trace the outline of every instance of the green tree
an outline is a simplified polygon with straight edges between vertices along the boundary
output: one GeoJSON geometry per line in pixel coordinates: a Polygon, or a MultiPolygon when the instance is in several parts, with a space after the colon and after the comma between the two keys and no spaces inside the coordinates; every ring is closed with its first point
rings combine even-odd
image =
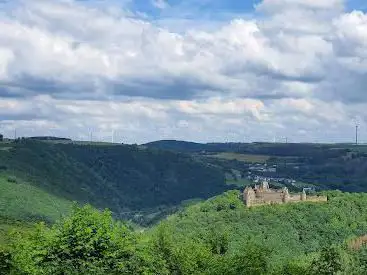
{"type": "Polygon", "coordinates": [[[0,275],[10,274],[10,273],[13,268],[12,258],[11,253],[8,249],[0,247],[0,275]]]}
{"type": "Polygon", "coordinates": [[[177,245],[173,240],[173,234],[172,229],[164,224],[160,224],[153,236],[152,241],[155,253],[165,262],[168,274],[181,275],[202,274],[206,274],[212,262],[212,256],[211,250],[205,243],[186,238],[177,245]]]}
{"type": "Polygon", "coordinates": [[[305,258],[301,258],[299,259],[293,259],[287,262],[282,268],[281,272],[279,272],[280,274],[285,275],[306,275],[310,274],[310,265],[309,261],[305,258]]]}
{"type": "Polygon", "coordinates": [[[314,260],[311,266],[311,274],[318,275],[331,275],[340,274],[344,269],[345,268],[342,255],[340,249],[334,246],[323,247],[318,258],[314,260]]]}
{"type": "Polygon", "coordinates": [[[218,268],[216,274],[223,274],[234,275],[241,274],[262,275],[269,274],[270,272],[267,261],[267,257],[269,250],[264,247],[253,244],[246,244],[243,248],[231,255],[226,256],[223,260],[222,267],[218,268]]]}
{"type": "Polygon", "coordinates": [[[55,225],[50,229],[43,224],[40,224],[32,235],[26,239],[19,237],[14,246],[14,259],[15,263],[20,270],[26,274],[145,274],[154,273],[155,269],[159,267],[159,262],[151,258],[146,250],[138,248],[136,236],[125,225],[118,223],[113,220],[109,211],[100,212],[89,206],[81,208],[75,206],[71,215],[55,225]]]}

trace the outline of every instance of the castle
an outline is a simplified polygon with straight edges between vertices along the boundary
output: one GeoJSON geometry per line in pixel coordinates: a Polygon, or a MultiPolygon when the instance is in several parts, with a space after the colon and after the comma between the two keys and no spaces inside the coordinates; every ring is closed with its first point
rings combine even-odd
{"type": "Polygon", "coordinates": [[[278,204],[300,202],[324,202],[328,200],[326,196],[307,196],[304,189],[301,194],[290,194],[287,187],[283,187],[281,190],[271,189],[270,190],[268,182],[264,181],[260,186],[256,185],[254,188],[250,187],[246,187],[243,193],[243,198],[244,202],[247,207],[262,205],[271,204],[278,204]]]}

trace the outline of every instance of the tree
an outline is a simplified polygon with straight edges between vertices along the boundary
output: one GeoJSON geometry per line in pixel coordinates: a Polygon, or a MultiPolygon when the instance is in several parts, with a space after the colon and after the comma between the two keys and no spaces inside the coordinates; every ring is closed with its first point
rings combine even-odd
{"type": "Polygon", "coordinates": [[[11,254],[9,250],[4,248],[0,247],[0,275],[10,274],[11,271],[13,267],[12,263],[11,254]]]}
{"type": "Polygon", "coordinates": [[[329,246],[322,249],[318,258],[314,260],[311,266],[311,274],[318,275],[335,275],[344,270],[343,258],[342,257],[340,249],[334,246],[329,246]]]}
{"type": "Polygon", "coordinates": [[[136,236],[130,230],[127,226],[114,221],[109,211],[100,212],[94,209],[90,205],[80,208],[75,205],[71,215],[55,225],[50,229],[43,224],[40,224],[32,235],[27,239],[19,238],[14,247],[14,261],[19,270],[27,274],[140,274],[155,273],[156,266],[159,269],[159,262],[152,258],[148,252],[143,248],[139,249],[136,236]]]}
{"type": "Polygon", "coordinates": [[[269,250],[264,247],[254,244],[248,243],[242,248],[234,254],[228,255],[224,258],[223,263],[221,267],[217,269],[215,274],[223,274],[234,275],[241,274],[262,275],[269,274],[270,272],[267,262],[267,257],[269,250]]]}

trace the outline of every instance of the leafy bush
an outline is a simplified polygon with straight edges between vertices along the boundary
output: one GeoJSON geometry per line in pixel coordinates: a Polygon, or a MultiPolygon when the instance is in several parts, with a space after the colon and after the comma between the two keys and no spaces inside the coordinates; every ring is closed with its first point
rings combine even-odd
{"type": "Polygon", "coordinates": [[[74,207],[72,215],[59,222],[49,229],[43,224],[39,224],[36,230],[29,238],[25,239],[19,235],[14,245],[14,261],[18,269],[26,274],[146,274],[154,274],[159,266],[159,261],[154,260],[142,249],[137,245],[137,239],[133,232],[123,224],[113,221],[110,211],[99,212],[88,205],[82,208],[74,207]]]}
{"type": "Polygon", "coordinates": [[[17,178],[14,176],[9,176],[7,179],[8,182],[11,183],[17,183],[17,178]]]}
{"type": "Polygon", "coordinates": [[[359,213],[358,221],[362,222],[366,220],[365,197],[360,195],[342,194],[334,193],[329,204],[313,204],[309,203],[247,209],[234,202],[239,199],[237,192],[228,192],[222,196],[191,206],[149,231],[142,233],[134,232],[127,226],[112,219],[111,212],[107,211],[100,212],[89,206],[80,208],[74,205],[72,214],[50,228],[40,223],[28,237],[16,232],[10,251],[0,252],[0,263],[3,270],[25,275],[52,274],[58,275],[67,274],[138,274],[187,275],[192,274],[215,275],[229,274],[274,275],[288,275],[345,274],[362,275],[366,274],[367,251],[363,248],[355,252],[348,250],[341,245],[346,237],[366,230],[366,224],[361,224],[359,229],[350,222],[356,219],[356,211],[349,220],[352,208],[359,213]],[[224,207],[222,211],[217,212],[217,203],[224,207]],[[204,206],[205,212],[200,211],[204,206]],[[234,204],[235,208],[228,207],[234,204]],[[321,241],[326,238],[326,242],[321,241]]]}
{"type": "Polygon", "coordinates": [[[0,247],[0,275],[3,275],[10,274],[10,273],[13,269],[12,259],[10,251],[7,249],[0,247]]]}

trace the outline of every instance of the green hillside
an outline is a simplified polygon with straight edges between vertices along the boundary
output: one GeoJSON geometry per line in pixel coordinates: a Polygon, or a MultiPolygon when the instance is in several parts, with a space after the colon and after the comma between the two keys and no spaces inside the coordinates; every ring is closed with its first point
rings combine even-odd
{"type": "Polygon", "coordinates": [[[73,208],[72,214],[51,227],[39,225],[33,233],[15,235],[10,246],[0,251],[0,265],[11,274],[144,274],[187,275],[196,274],[209,275],[238,274],[268,275],[365,275],[367,271],[367,247],[358,241],[366,238],[367,226],[367,194],[329,193],[329,203],[305,203],[245,208],[237,191],[230,191],[207,201],[195,204],[169,218],[149,231],[133,231],[128,226],[113,220],[108,211],[98,212],[91,207],[73,208]]]}
{"type": "Polygon", "coordinates": [[[18,181],[27,183],[57,197],[70,201],[77,201],[81,203],[89,203],[98,208],[110,208],[117,216],[126,218],[140,211],[160,211],[166,207],[178,205],[183,201],[198,198],[206,198],[221,193],[229,187],[225,185],[224,175],[221,170],[207,164],[195,160],[188,156],[176,153],[150,149],[144,149],[137,146],[121,145],[83,145],[70,143],[66,144],[60,143],[25,140],[21,140],[16,143],[1,144],[4,150],[0,150],[0,172],[6,177],[16,177],[18,181]]]}
{"type": "MultiPolygon", "coordinates": [[[[245,162],[250,164],[255,162],[262,163],[277,167],[277,173],[264,176],[273,176],[279,178],[290,178],[302,182],[314,185],[323,190],[333,190],[337,189],[347,192],[367,192],[367,145],[335,144],[295,143],[208,143],[204,144],[178,141],[163,140],[149,143],[144,146],[151,148],[158,148],[171,151],[184,152],[212,163],[211,158],[215,157],[221,160],[227,160],[226,167],[238,170],[238,166],[234,161],[238,161],[245,162]]],[[[244,167],[239,170],[246,175],[247,171],[244,167]]]]}
{"type": "Polygon", "coordinates": [[[13,177],[7,177],[3,175],[0,175],[0,245],[6,243],[8,240],[8,233],[13,230],[27,231],[34,222],[45,221],[51,223],[70,213],[72,202],[59,198],[46,192],[41,189],[20,181],[13,177]]]}
{"type": "Polygon", "coordinates": [[[223,241],[229,254],[235,253],[250,244],[267,250],[267,264],[277,269],[292,259],[299,259],[332,245],[342,245],[347,240],[354,237],[363,236],[367,233],[367,193],[352,194],[335,191],[327,193],[329,198],[328,203],[305,203],[271,206],[263,206],[249,209],[244,207],[238,191],[232,191],[187,208],[183,211],[170,217],[167,221],[162,222],[165,228],[174,233],[172,237],[174,242],[179,245],[191,240],[197,242],[211,243],[213,237],[219,242],[223,241]]]}
{"type": "Polygon", "coordinates": [[[68,214],[71,208],[71,202],[57,197],[29,184],[18,181],[14,178],[7,178],[3,176],[0,176],[0,215],[4,217],[8,217],[21,220],[37,221],[38,220],[54,221],[60,218],[64,214],[68,214]]]}

